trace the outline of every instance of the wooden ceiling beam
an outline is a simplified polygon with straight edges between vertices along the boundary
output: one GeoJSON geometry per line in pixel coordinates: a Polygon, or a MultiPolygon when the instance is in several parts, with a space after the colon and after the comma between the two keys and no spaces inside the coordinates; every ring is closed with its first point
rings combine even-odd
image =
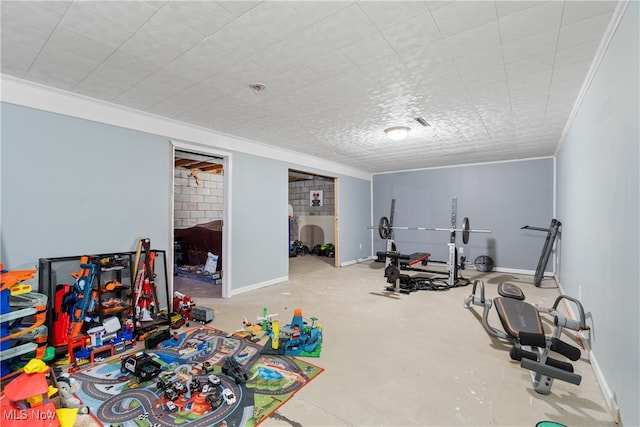
{"type": "Polygon", "coordinates": [[[190,159],[180,158],[175,158],[175,167],[178,168],[194,169],[198,169],[203,172],[208,173],[213,173],[218,174],[222,173],[223,169],[223,165],[204,161],[190,159]]]}
{"type": "Polygon", "coordinates": [[[203,167],[199,168],[202,172],[219,174],[222,173],[223,167],[222,165],[211,165],[207,167],[203,167]]]}
{"type": "Polygon", "coordinates": [[[199,161],[194,161],[188,165],[188,168],[193,169],[197,168],[201,170],[203,170],[204,167],[209,167],[213,165],[213,164],[209,162],[199,161]]]}
{"type": "Polygon", "coordinates": [[[180,158],[176,158],[175,161],[175,167],[180,167],[189,168],[188,164],[189,165],[195,162],[194,160],[180,158]]]}

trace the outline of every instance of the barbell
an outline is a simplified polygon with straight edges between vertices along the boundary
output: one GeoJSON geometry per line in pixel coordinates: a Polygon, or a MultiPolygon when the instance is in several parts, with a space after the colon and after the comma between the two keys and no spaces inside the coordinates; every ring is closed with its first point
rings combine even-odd
{"type": "Polygon", "coordinates": [[[462,232],[462,239],[464,244],[468,243],[470,233],[491,233],[491,230],[475,229],[470,229],[469,219],[466,216],[463,220],[463,224],[462,228],[440,228],[418,227],[412,227],[392,226],[386,216],[381,217],[377,227],[375,226],[369,226],[368,229],[377,229],[380,237],[383,239],[388,239],[391,235],[391,230],[405,230],[428,231],[437,231],[458,232],[462,232]]]}

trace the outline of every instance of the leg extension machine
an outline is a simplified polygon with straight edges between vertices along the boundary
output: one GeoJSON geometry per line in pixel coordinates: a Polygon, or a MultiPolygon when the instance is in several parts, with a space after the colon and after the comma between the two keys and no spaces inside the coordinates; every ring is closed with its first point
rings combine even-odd
{"type": "Polygon", "coordinates": [[[549,395],[554,378],[577,385],[581,383],[581,376],[574,373],[572,364],[549,356],[550,352],[557,353],[572,361],[578,360],[581,356],[580,349],[562,340],[561,335],[564,328],[578,331],[590,329],[585,323],[584,309],[577,299],[564,295],[559,296],[555,301],[552,308],[540,308],[526,302],[524,294],[518,286],[508,283],[501,283],[498,287],[499,297],[492,299],[485,297],[484,281],[475,279],[472,294],[465,298],[464,307],[468,309],[473,305],[483,306],[482,323],[488,334],[511,343],[510,357],[514,360],[522,362],[520,366],[530,371],[533,385],[536,392],[549,395]],[[570,319],[558,311],[558,305],[563,299],[577,306],[580,320],[570,319]],[[545,313],[553,317],[555,326],[551,337],[546,337],[541,320],[540,313],[545,313]],[[492,305],[495,305],[497,313],[503,327],[504,331],[497,330],[488,323],[488,316],[492,305]]]}

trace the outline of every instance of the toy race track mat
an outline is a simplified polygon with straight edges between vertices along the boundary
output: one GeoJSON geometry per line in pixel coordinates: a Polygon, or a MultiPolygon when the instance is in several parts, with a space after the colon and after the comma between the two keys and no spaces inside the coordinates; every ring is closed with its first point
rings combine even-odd
{"type": "Polygon", "coordinates": [[[265,419],[320,373],[323,369],[294,357],[277,355],[262,355],[260,345],[210,327],[202,327],[177,335],[162,343],[156,349],[144,351],[161,365],[161,374],[147,381],[139,382],[137,377],[127,372],[123,373],[120,358],[115,359],[83,369],[72,375],[82,385],[77,395],[100,423],[106,426],[129,427],[183,426],[188,427],[237,426],[255,426],[265,419]],[[237,383],[234,378],[223,373],[222,368],[227,357],[233,357],[248,375],[247,383],[237,383]]]}

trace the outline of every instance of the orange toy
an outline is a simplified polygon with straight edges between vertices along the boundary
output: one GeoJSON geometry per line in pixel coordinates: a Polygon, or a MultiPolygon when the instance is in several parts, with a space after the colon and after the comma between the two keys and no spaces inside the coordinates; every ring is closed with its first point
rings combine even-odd
{"type": "Polygon", "coordinates": [[[33,279],[36,272],[36,270],[22,270],[4,271],[4,265],[0,263],[0,284],[1,286],[0,290],[4,290],[13,287],[22,281],[29,280],[33,279]]]}

